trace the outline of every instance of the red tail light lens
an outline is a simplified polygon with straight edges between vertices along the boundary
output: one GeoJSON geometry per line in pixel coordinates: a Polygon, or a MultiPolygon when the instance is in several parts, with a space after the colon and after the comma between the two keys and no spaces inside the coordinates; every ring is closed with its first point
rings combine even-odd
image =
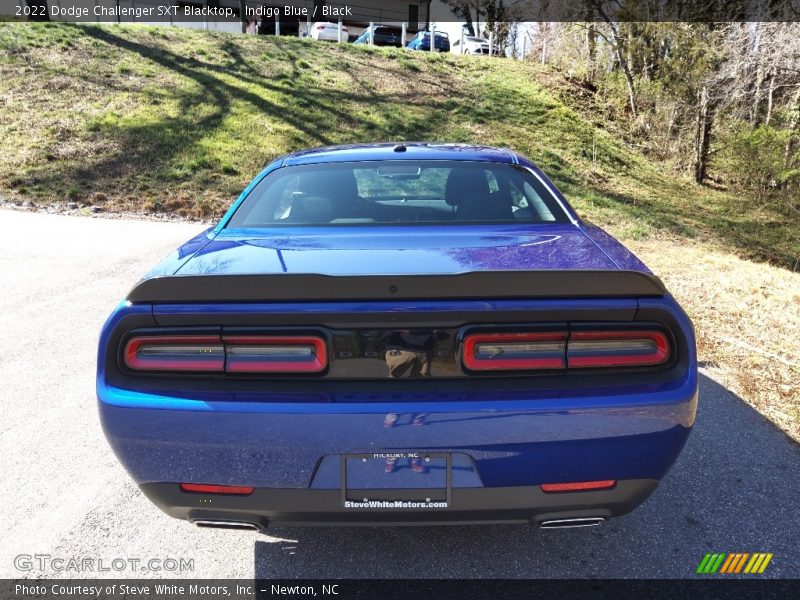
{"type": "Polygon", "coordinates": [[[181,483],[180,486],[181,490],[185,492],[211,494],[234,495],[247,495],[252,494],[254,488],[250,486],[233,486],[225,485],[203,484],[181,483]]]}
{"type": "Polygon", "coordinates": [[[497,371],[649,366],[659,365],[667,362],[671,355],[670,343],[666,334],[655,330],[611,330],[605,331],[477,333],[469,334],[464,337],[462,362],[465,368],[472,371],[497,371]]]}
{"type": "Polygon", "coordinates": [[[222,339],[218,336],[206,335],[191,335],[161,336],[154,335],[133,337],[124,345],[123,360],[128,368],[139,371],[199,372],[210,373],[318,373],[327,369],[327,346],[322,338],[304,335],[294,336],[232,336],[222,339]]]}
{"type": "Polygon", "coordinates": [[[225,350],[218,336],[145,336],[133,338],[127,342],[124,352],[124,362],[130,369],[149,371],[221,372],[224,370],[225,350]]]}
{"type": "Polygon", "coordinates": [[[668,361],[670,354],[669,342],[663,333],[656,331],[593,331],[589,332],[572,332],[567,347],[567,364],[570,368],[658,365],[668,361]]]}
{"type": "Polygon", "coordinates": [[[541,484],[541,488],[545,493],[551,493],[581,491],[607,489],[614,487],[616,483],[616,480],[603,480],[601,481],[578,482],[568,483],[563,483],[541,484]]]}
{"type": "Polygon", "coordinates": [[[225,371],[233,373],[317,373],[325,370],[327,363],[326,343],[320,338],[309,336],[268,336],[264,337],[224,337],[227,358],[225,371]]]}
{"type": "Polygon", "coordinates": [[[567,332],[545,332],[541,333],[479,333],[467,335],[464,340],[463,364],[466,368],[475,371],[500,370],[526,370],[561,369],[565,367],[565,349],[567,336],[567,332]]]}

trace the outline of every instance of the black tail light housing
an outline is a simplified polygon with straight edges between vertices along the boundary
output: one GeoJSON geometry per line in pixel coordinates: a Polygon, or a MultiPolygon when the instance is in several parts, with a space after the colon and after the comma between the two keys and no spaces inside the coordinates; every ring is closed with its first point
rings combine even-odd
{"type": "Polygon", "coordinates": [[[123,352],[123,362],[127,368],[134,371],[165,372],[284,374],[314,374],[324,372],[328,365],[328,351],[325,339],[311,335],[271,335],[267,336],[247,335],[224,336],[214,335],[136,335],[126,341],[123,352]]]}
{"type": "Polygon", "coordinates": [[[568,327],[560,331],[538,332],[534,331],[468,332],[463,337],[462,364],[465,369],[472,372],[558,370],[659,366],[667,363],[673,355],[672,345],[668,334],[657,329],[623,329],[618,327],[571,331],[568,327]]]}

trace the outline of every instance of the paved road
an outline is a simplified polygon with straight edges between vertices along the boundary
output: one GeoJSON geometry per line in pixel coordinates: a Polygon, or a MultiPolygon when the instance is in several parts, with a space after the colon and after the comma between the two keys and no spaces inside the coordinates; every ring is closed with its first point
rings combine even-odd
{"type": "MultiPolygon", "coordinates": [[[[53,568],[16,571],[13,558],[20,554],[99,558],[108,566],[114,558],[194,558],[194,570],[181,575],[211,577],[519,577],[690,577],[705,551],[770,551],[776,555],[766,574],[796,578],[800,564],[800,449],[749,407],[705,375],[702,380],[700,412],[696,428],[682,457],[655,494],[637,511],[598,528],[544,532],[522,526],[407,528],[340,528],[272,530],[271,535],[203,530],[165,516],[146,501],[114,458],[101,433],[93,393],[96,339],[104,318],[137,278],[161,257],[200,229],[198,225],[110,220],[0,211],[0,272],[3,292],[0,296],[0,408],[0,507],[0,577],[59,575],[53,568]]],[[[120,576],[154,576],[125,569],[120,576]]]]}

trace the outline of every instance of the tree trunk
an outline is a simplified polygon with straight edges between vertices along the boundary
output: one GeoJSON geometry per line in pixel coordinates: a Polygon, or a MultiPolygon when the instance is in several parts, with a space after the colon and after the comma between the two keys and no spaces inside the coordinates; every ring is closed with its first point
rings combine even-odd
{"type": "Polygon", "coordinates": [[[769,74],[769,85],[767,95],[767,110],[765,118],[764,124],[768,126],[771,120],[773,111],[773,98],[775,86],[775,74],[772,69],[769,74]]]}
{"type": "Polygon", "coordinates": [[[596,36],[595,25],[593,22],[589,22],[587,29],[588,64],[587,65],[587,82],[593,85],[596,71],[596,36]]]}
{"type": "Polygon", "coordinates": [[[758,121],[763,92],[762,88],[764,79],[764,71],[762,61],[759,54],[761,45],[761,23],[754,24],[755,29],[753,46],[751,51],[757,61],[752,104],[750,108],[750,121],[754,128],[758,121]]]}
{"type": "Polygon", "coordinates": [[[694,178],[697,183],[703,183],[707,177],[708,158],[710,143],[713,118],[713,108],[709,99],[708,87],[704,85],[698,94],[698,101],[695,136],[695,153],[694,178]]]}
{"type": "Polygon", "coordinates": [[[625,47],[623,39],[620,33],[618,25],[614,22],[603,8],[603,3],[594,1],[591,3],[598,14],[608,26],[611,32],[611,38],[610,43],[613,47],[618,61],[624,73],[628,90],[630,105],[633,117],[636,118],[638,113],[637,106],[634,82],[628,61],[625,57],[625,47]]]}
{"type": "Polygon", "coordinates": [[[539,31],[542,38],[541,59],[541,64],[544,65],[547,63],[547,54],[548,40],[550,32],[550,28],[549,23],[541,22],[539,31]]]}
{"type": "Polygon", "coordinates": [[[629,98],[629,102],[633,118],[637,118],[638,112],[634,80],[630,68],[628,59],[626,57],[626,48],[624,39],[620,33],[618,26],[608,18],[606,14],[601,11],[599,12],[609,26],[611,33],[611,44],[615,53],[616,57],[625,77],[629,98]]]}
{"type": "Polygon", "coordinates": [[[587,24],[586,31],[587,50],[588,54],[586,80],[588,84],[593,85],[596,72],[596,62],[597,44],[596,25],[594,21],[595,12],[593,8],[591,0],[586,0],[586,12],[585,16],[587,24]]]}
{"type": "Polygon", "coordinates": [[[616,53],[625,77],[629,96],[629,101],[633,118],[636,118],[638,113],[637,106],[635,89],[633,77],[629,67],[628,61],[624,58],[624,52],[619,44],[619,40],[617,40],[616,47],[616,53]]]}

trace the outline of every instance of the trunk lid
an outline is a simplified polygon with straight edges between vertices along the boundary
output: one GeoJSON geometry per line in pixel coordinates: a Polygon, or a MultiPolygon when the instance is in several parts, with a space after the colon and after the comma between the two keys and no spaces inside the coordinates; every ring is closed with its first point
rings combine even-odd
{"type": "Polygon", "coordinates": [[[290,231],[274,230],[260,232],[223,232],[199,251],[177,271],[177,275],[243,275],[292,273],[296,274],[357,275],[453,274],[480,271],[557,270],[618,270],[617,265],[596,244],[574,225],[547,225],[538,227],[494,226],[359,228],[326,228],[324,232],[313,228],[294,228],[290,231]]]}

